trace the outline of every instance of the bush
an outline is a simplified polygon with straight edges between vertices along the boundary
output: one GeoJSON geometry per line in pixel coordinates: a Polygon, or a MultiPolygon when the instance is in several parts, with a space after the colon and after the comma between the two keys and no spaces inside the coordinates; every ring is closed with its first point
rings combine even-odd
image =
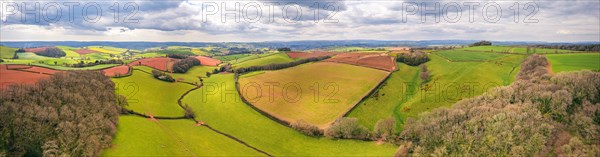
{"type": "Polygon", "coordinates": [[[103,148],[108,148],[116,131],[119,113],[116,100],[114,83],[100,72],[86,71],[70,71],[53,74],[49,79],[41,80],[35,85],[19,85],[9,86],[4,92],[0,98],[0,140],[0,152],[6,152],[6,156],[42,156],[46,155],[69,156],[99,156],[103,148]]]}
{"type": "Polygon", "coordinates": [[[396,123],[394,118],[390,117],[391,118],[382,119],[377,122],[374,129],[373,134],[376,138],[380,138],[384,140],[387,140],[396,133],[395,127],[396,129],[396,123]]]}
{"type": "Polygon", "coordinates": [[[184,116],[187,118],[195,118],[195,114],[192,108],[187,104],[186,103],[184,107],[183,105],[184,112],[184,116]]]}
{"type": "Polygon", "coordinates": [[[337,139],[335,138],[344,139],[359,139],[364,140],[368,139],[369,136],[369,132],[366,127],[359,125],[358,122],[356,118],[351,118],[343,117],[335,121],[334,123],[331,127],[326,130],[325,135],[327,137],[337,139]]]}
{"type": "Polygon", "coordinates": [[[46,48],[45,50],[38,52],[36,52],[36,54],[41,56],[52,57],[57,58],[66,56],[66,53],[60,49],[55,47],[49,47],[51,48],[46,48]]]}
{"type": "Polygon", "coordinates": [[[161,80],[168,82],[175,82],[175,80],[172,76],[160,71],[156,70],[152,70],[152,73],[153,77],[158,79],[161,80]]]}
{"type": "Polygon", "coordinates": [[[314,125],[309,123],[302,120],[298,120],[294,122],[289,125],[294,129],[299,131],[307,135],[315,137],[322,135],[322,133],[317,126],[314,125]]]}
{"type": "Polygon", "coordinates": [[[423,81],[425,83],[429,81],[429,76],[430,78],[429,72],[426,65],[421,65],[420,67],[421,71],[419,75],[419,76],[423,81]]]}
{"type": "Polygon", "coordinates": [[[397,58],[395,59],[399,62],[401,62],[411,66],[417,66],[424,63],[428,62],[430,60],[426,54],[420,52],[417,52],[413,53],[402,53],[398,54],[397,58]]]}
{"type": "Polygon", "coordinates": [[[178,61],[173,64],[173,72],[178,73],[185,73],[191,68],[194,66],[200,65],[200,61],[197,59],[193,57],[189,57],[178,61]]]}

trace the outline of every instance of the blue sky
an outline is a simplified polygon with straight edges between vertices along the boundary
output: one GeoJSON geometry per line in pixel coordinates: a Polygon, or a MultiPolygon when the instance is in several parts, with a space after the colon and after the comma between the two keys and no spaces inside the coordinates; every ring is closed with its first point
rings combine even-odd
{"type": "Polygon", "coordinates": [[[600,41],[600,2],[596,0],[570,1],[477,1],[437,0],[417,1],[413,0],[401,1],[295,1],[283,0],[261,1],[198,1],[194,0],[184,1],[173,0],[165,1],[96,1],[92,0],[80,1],[23,1],[1,0],[1,16],[0,40],[5,41],[167,41],[194,42],[227,42],[311,40],[346,40],[361,39],[384,40],[452,40],[541,41],[560,42],[581,41],[600,41]],[[119,10],[117,15],[115,7],[119,10]],[[35,20],[36,14],[39,19],[35,20]]]}

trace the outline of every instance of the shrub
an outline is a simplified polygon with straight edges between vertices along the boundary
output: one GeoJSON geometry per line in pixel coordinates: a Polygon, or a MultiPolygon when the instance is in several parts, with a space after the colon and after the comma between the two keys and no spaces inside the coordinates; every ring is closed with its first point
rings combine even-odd
{"type": "Polygon", "coordinates": [[[430,78],[429,72],[426,66],[426,64],[425,66],[424,64],[420,66],[421,71],[419,75],[419,76],[423,81],[425,83],[429,81],[429,76],[430,78]]]}
{"type": "Polygon", "coordinates": [[[384,140],[386,140],[390,137],[394,135],[396,132],[395,127],[396,129],[396,123],[394,118],[390,117],[391,118],[382,119],[377,122],[374,129],[373,134],[376,138],[380,138],[384,140]]]}
{"type": "Polygon", "coordinates": [[[349,139],[359,139],[363,140],[368,139],[369,135],[367,128],[358,124],[358,122],[356,118],[351,118],[343,117],[335,121],[334,123],[331,127],[326,130],[325,135],[326,136],[330,138],[349,139]]]}
{"type": "Polygon", "coordinates": [[[298,120],[294,122],[289,125],[294,129],[299,131],[307,135],[315,137],[322,135],[322,133],[317,126],[314,125],[302,120],[298,120]]]}
{"type": "Polygon", "coordinates": [[[53,74],[49,79],[41,80],[36,85],[19,85],[9,86],[0,98],[0,140],[0,152],[6,152],[6,156],[41,156],[46,155],[69,156],[99,156],[102,149],[110,146],[117,125],[119,112],[116,104],[115,87],[114,83],[100,72],[86,71],[71,71],[53,74]]]}
{"type": "Polygon", "coordinates": [[[184,116],[187,118],[195,118],[195,114],[192,108],[187,104],[186,103],[183,107],[184,111],[184,116]]]}
{"type": "Polygon", "coordinates": [[[152,70],[152,73],[153,77],[158,79],[161,80],[168,82],[175,82],[175,80],[172,76],[160,71],[156,70],[152,70]]]}

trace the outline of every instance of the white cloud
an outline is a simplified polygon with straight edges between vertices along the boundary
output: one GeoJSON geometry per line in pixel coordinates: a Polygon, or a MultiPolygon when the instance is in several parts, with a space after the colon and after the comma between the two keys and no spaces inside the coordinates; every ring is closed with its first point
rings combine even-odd
{"type": "MultiPolygon", "coordinates": [[[[261,5],[263,15],[259,22],[249,22],[243,19],[239,22],[235,22],[230,16],[227,22],[222,22],[220,15],[209,16],[205,22],[202,18],[202,4],[209,1],[171,1],[154,4],[146,1],[136,2],[140,10],[136,16],[140,21],[136,23],[115,22],[112,18],[114,14],[106,13],[100,21],[92,23],[79,19],[74,22],[20,23],[17,19],[21,17],[15,14],[6,18],[4,13],[2,17],[10,22],[2,22],[0,39],[4,41],[25,41],[30,40],[63,41],[67,40],[116,41],[186,41],[190,42],[213,41],[262,41],[285,40],[341,40],[364,39],[387,40],[435,40],[452,39],[475,40],[481,39],[496,40],[569,41],[600,41],[600,6],[598,1],[562,1],[558,2],[548,1],[535,1],[539,8],[534,18],[540,21],[536,23],[523,23],[527,10],[521,10],[520,21],[516,23],[512,21],[514,17],[510,8],[515,2],[498,1],[503,9],[502,19],[495,23],[485,22],[481,10],[475,10],[475,22],[469,22],[467,11],[463,9],[461,18],[456,24],[443,19],[438,23],[434,22],[433,17],[427,16],[427,22],[422,23],[419,15],[407,15],[407,24],[402,21],[401,1],[339,1],[334,4],[341,10],[334,12],[329,9],[320,8],[318,22],[314,21],[314,13],[317,9],[312,2],[299,3],[303,14],[301,19],[294,20],[284,19],[283,5],[276,6],[271,21],[263,1],[211,1],[219,5],[226,4],[230,9],[238,2],[242,8],[245,4],[253,3],[261,5]],[[338,22],[323,23],[323,17],[334,14],[333,18],[338,22]]],[[[257,10],[251,7],[248,11],[250,17],[254,16],[257,10]]],[[[439,1],[443,5],[452,1],[439,1]]],[[[520,8],[524,7],[524,3],[520,3],[520,8]]],[[[482,5],[489,1],[482,1],[482,5]]]]}

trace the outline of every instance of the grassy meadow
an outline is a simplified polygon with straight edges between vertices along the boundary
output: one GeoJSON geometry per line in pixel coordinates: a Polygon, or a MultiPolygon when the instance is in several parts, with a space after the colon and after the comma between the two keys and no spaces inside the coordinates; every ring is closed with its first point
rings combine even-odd
{"type": "Polygon", "coordinates": [[[600,53],[576,53],[572,54],[550,54],[546,55],[548,59],[552,65],[553,72],[576,71],[585,69],[592,70],[600,70],[600,53]]]}
{"type": "MultiPolygon", "coordinates": [[[[275,53],[277,54],[265,55],[253,55],[257,58],[250,58],[246,57],[238,59],[236,63],[233,63],[233,67],[236,68],[248,67],[255,66],[259,66],[263,65],[272,64],[285,63],[294,61],[294,59],[290,58],[287,54],[283,53],[275,53]]],[[[248,56],[251,57],[253,56],[248,56]]]]}
{"type": "MultiPolygon", "coordinates": [[[[129,104],[128,108],[140,113],[157,116],[163,116],[178,117],[183,115],[183,109],[176,103],[180,96],[188,90],[194,88],[194,86],[181,83],[172,83],[159,80],[154,78],[151,74],[147,74],[138,70],[134,70],[131,76],[120,78],[111,78],[116,84],[118,94],[125,96],[128,100],[129,104]]],[[[150,72],[148,67],[134,67],[134,69],[146,68],[144,70],[150,72]]]]}

